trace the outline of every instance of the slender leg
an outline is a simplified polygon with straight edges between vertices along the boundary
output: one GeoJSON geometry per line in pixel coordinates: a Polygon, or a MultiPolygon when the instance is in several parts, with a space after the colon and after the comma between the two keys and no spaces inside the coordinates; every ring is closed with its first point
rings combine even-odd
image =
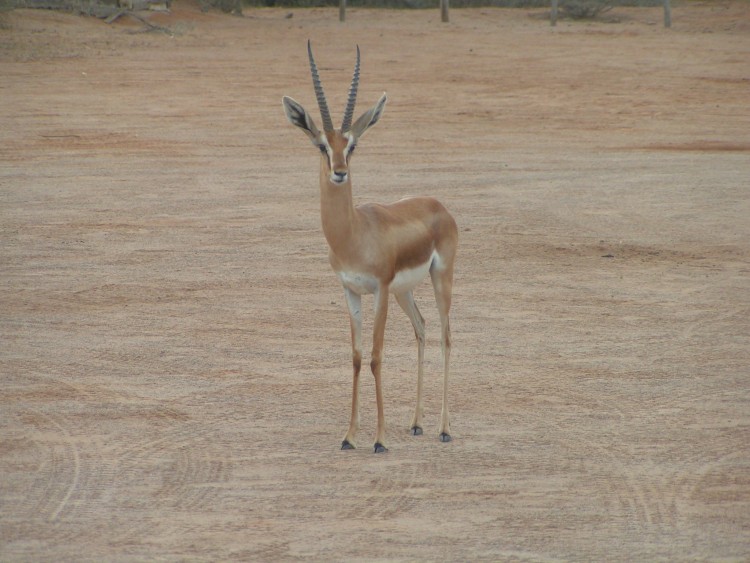
{"type": "Polygon", "coordinates": [[[410,428],[412,435],[421,435],[423,432],[422,420],[423,416],[423,369],[425,338],[425,322],[415,303],[412,291],[396,295],[396,300],[412,322],[418,346],[417,398],[415,412],[411,422],[410,428]]]}
{"type": "Polygon", "coordinates": [[[451,336],[449,322],[449,315],[451,303],[452,285],[452,278],[453,274],[452,267],[443,269],[434,268],[430,271],[441,324],[441,344],[444,366],[442,407],[439,431],[439,439],[443,442],[451,442],[450,423],[447,398],[450,354],[451,348],[451,336]]]}
{"type": "Polygon", "coordinates": [[[387,451],[385,440],[385,427],[381,372],[381,368],[383,356],[383,349],[384,337],[388,306],[388,293],[387,288],[381,287],[375,293],[375,315],[373,329],[373,344],[371,360],[371,368],[375,381],[375,385],[377,408],[377,429],[374,449],[375,453],[381,453],[387,451]]]}
{"type": "Polygon", "coordinates": [[[350,319],[353,366],[353,383],[351,415],[349,429],[342,442],[342,449],[354,449],[356,446],[355,439],[360,426],[359,409],[359,378],[361,366],[362,338],[361,296],[345,288],[345,293],[350,319]]]}

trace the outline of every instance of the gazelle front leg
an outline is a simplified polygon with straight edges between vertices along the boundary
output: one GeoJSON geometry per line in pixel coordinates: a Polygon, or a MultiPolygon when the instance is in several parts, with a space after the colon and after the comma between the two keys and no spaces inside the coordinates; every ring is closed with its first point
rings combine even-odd
{"type": "Polygon", "coordinates": [[[385,438],[384,402],[382,388],[381,369],[383,357],[383,351],[384,337],[388,306],[388,289],[381,283],[375,294],[375,313],[373,329],[373,345],[371,359],[371,368],[375,381],[375,385],[377,409],[377,428],[374,447],[374,453],[380,453],[387,451],[385,438]]]}
{"type": "Polygon", "coordinates": [[[409,318],[413,326],[418,346],[417,398],[415,412],[411,422],[410,429],[411,433],[416,436],[423,434],[423,427],[422,423],[423,413],[423,371],[425,340],[425,322],[415,303],[412,290],[404,293],[396,295],[397,301],[409,318]]]}
{"type": "Polygon", "coordinates": [[[353,376],[352,403],[349,429],[342,442],[341,449],[353,449],[356,447],[355,438],[360,426],[359,409],[359,377],[361,368],[362,346],[362,329],[361,296],[355,293],[349,289],[345,287],[345,293],[350,319],[352,350],[353,376]]]}

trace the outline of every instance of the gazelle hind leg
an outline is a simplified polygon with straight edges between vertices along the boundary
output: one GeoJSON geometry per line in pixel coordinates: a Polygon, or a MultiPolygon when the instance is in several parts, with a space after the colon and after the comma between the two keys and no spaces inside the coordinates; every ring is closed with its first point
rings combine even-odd
{"type": "Polygon", "coordinates": [[[441,345],[444,371],[443,376],[443,384],[442,405],[439,432],[439,439],[443,442],[451,441],[449,412],[448,407],[448,386],[451,344],[451,336],[449,318],[452,296],[452,281],[453,273],[452,268],[441,269],[437,267],[433,267],[430,272],[441,324],[441,345]]]}
{"type": "Polygon", "coordinates": [[[415,411],[410,426],[411,435],[421,435],[423,432],[422,420],[423,416],[423,370],[425,339],[425,324],[424,319],[420,313],[414,299],[412,291],[408,291],[404,293],[396,295],[396,300],[409,318],[412,324],[414,329],[418,347],[417,390],[417,397],[415,411]]]}
{"type": "Polygon", "coordinates": [[[342,442],[341,449],[354,449],[356,446],[355,439],[360,426],[359,409],[359,378],[361,366],[362,348],[362,329],[361,296],[345,288],[345,293],[350,319],[352,347],[353,378],[352,399],[351,414],[349,428],[342,442]]]}

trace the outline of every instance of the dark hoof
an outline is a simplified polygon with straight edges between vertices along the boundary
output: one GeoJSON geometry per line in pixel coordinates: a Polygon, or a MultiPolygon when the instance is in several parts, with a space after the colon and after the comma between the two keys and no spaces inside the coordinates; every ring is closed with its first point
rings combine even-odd
{"type": "Polygon", "coordinates": [[[346,450],[355,449],[355,446],[351,444],[348,440],[343,440],[342,443],[341,448],[342,450],[346,450]]]}
{"type": "Polygon", "coordinates": [[[452,439],[452,437],[448,434],[444,432],[442,432],[441,434],[440,432],[439,438],[441,442],[450,442],[452,439]]]}
{"type": "Polygon", "coordinates": [[[386,447],[379,443],[375,443],[374,448],[374,453],[383,453],[389,451],[386,447]]]}
{"type": "Polygon", "coordinates": [[[423,434],[423,430],[422,428],[418,426],[415,426],[411,428],[411,434],[414,436],[422,435],[423,434]]]}

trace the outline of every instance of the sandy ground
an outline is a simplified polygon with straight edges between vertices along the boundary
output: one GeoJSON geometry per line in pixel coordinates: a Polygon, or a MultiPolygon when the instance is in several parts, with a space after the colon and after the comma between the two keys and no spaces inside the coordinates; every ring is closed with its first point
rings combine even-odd
{"type": "Polygon", "coordinates": [[[150,19],[170,32],[148,32],[134,19],[114,23],[51,12],[17,11],[0,15],[0,332],[0,560],[7,561],[253,560],[748,560],[750,546],[750,3],[713,3],[675,5],[673,29],[662,29],[660,9],[617,9],[607,22],[561,22],[555,30],[530,10],[453,10],[451,24],[440,24],[438,11],[350,11],[343,26],[335,9],[247,10],[245,18],[203,13],[189,3],[150,19]],[[374,456],[375,407],[372,379],[363,371],[361,448],[340,452],[350,404],[350,335],[342,290],[329,268],[319,220],[316,149],[284,119],[280,99],[286,94],[315,109],[304,44],[311,37],[334,115],[343,110],[357,42],[363,54],[359,111],[389,92],[384,118],[363,140],[353,162],[356,201],[391,201],[412,193],[437,195],[456,216],[461,236],[453,310],[452,444],[437,441],[440,394],[439,324],[428,282],[416,291],[428,331],[425,436],[407,434],[415,395],[416,347],[409,322],[392,300],[386,337],[385,390],[390,452],[374,456]]]}

